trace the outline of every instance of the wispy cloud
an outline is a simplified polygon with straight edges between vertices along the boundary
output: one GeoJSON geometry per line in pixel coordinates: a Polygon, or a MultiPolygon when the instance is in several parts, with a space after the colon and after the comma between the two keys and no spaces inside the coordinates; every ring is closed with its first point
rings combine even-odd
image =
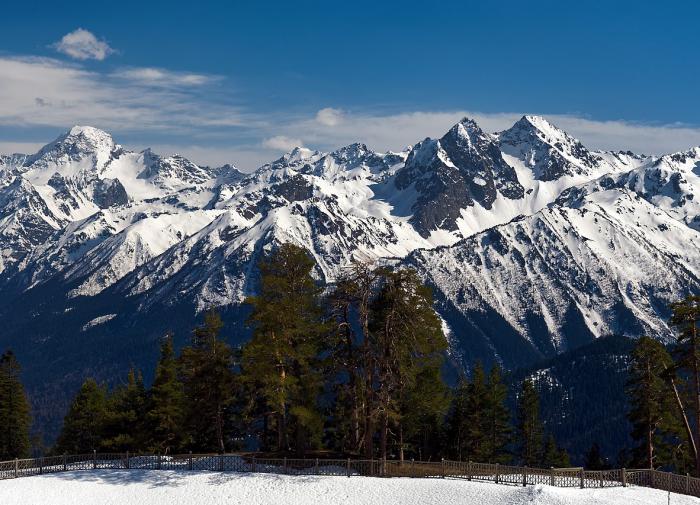
{"type": "Polygon", "coordinates": [[[278,150],[287,151],[292,149],[296,147],[303,147],[303,143],[300,139],[292,138],[285,136],[279,135],[281,136],[276,136],[265,139],[262,143],[263,147],[274,150],[278,150]]]}
{"type": "Polygon", "coordinates": [[[165,87],[177,87],[184,86],[189,87],[202,86],[220,79],[215,76],[191,73],[175,72],[158,68],[144,67],[142,68],[126,68],[110,73],[113,77],[134,83],[148,86],[165,87]]]}
{"type": "Polygon", "coordinates": [[[101,61],[111,54],[115,52],[104,40],[100,40],[91,32],[82,28],[78,28],[62,37],[59,41],[53,44],[52,47],[61,53],[78,60],[87,60],[92,59],[101,61]]]}
{"type": "MultiPolygon", "coordinates": [[[[464,116],[473,117],[485,131],[494,132],[508,128],[526,112],[485,113],[465,110],[382,113],[327,107],[302,113],[279,110],[273,113],[264,113],[243,102],[241,96],[232,92],[223,78],[215,75],[176,71],[154,67],[133,67],[93,70],[80,63],[70,63],[52,58],[0,56],[0,131],[13,132],[0,137],[0,152],[31,151],[38,134],[24,137],[22,133],[49,128],[66,129],[75,124],[87,124],[107,130],[128,147],[162,146],[164,155],[174,151],[192,157],[193,161],[206,164],[233,163],[245,170],[252,170],[296,146],[302,146],[327,151],[355,142],[363,142],[377,151],[400,150],[427,137],[439,137],[464,116]]],[[[683,150],[700,144],[700,126],[674,124],[648,124],[625,121],[602,121],[571,115],[543,114],[553,123],[578,138],[592,149],[629,150],[651,154],[660,154],[683,150]]]]}
{"type": "Polygon", "coordinates": [[[182,73],[150,68],[133,68],[102,73],[89,70],[78,64],[71,64],[50,58],[24,57],[0,57],[0,125],[23,126],[47,126],[68,127],[74,124],[89,124],[114,131],[193,132],[210,127],[236,127],[244,124],[255,124],[254,120],[247,118],[241,109],[223,100],[219,94],[211,92],[208,86],[219,79],[214,76],[182,73]]]}
{"type": "MultiPolygon", "coordinates": [[[[277,135],[285,136],[295,132],[306,145],[315,148],[325,150],[359,141],[377,150],[400,150],[426,137],[439,137],[464,116],[472,118],[487,132],[497,132],[508,128],[527,112],[482,113],[477,111],[461,110],[435,112],[421,111],[379,115],[367,113],[354,113],[326,107],[312,116],[293,120],[276,130],[277,135]]],[[[640,153],[661,154],[683,150],[700,144],[700,127],[680,124],[649,124],[625,121],[600,121],[571,115],[543,114],[551,122],[579,139],[591,149],[610,150],[629,150],[640,153]]]]}

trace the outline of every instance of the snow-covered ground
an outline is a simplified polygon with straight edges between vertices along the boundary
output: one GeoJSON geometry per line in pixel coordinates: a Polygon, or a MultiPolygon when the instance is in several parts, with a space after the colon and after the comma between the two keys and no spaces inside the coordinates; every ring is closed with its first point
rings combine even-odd
{"type": "MultiPolygon", "coordinates": [[[[643,488],[565,489],[542,486],[519,487],[445,479],[418,479],[400,478],[386,479],[366,477],[306,477],[262,474],[130,470],[100,470],[71,472],[0,481],[0,504],[5,505],[94,505],[200,505],[234,504],[257,505],[271,504],[300,505],[358,505],[362,504],[381,505],[435,504],[522,505],[530,504],[553,505],[660,505],[668,503],[668,493],[643,488]]],[[[673,494],[670,502],[675,505],[698,504],[699,499],[673,494]]]]}

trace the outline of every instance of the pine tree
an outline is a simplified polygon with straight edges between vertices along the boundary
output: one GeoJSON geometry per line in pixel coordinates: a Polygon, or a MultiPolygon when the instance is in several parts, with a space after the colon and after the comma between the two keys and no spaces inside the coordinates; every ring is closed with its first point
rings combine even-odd
{"type": "Polygon", "coordinates": [[[468,388],[467,411],[467,435],[468,459],[479,461],[487,461],[489,452],[488,443],[488,434],[489,422],[487,409],[488,397],[488,393],[485,374],[481,363],[477,363],[474,368],[471,381],[468,388]]]}
{"type": "Polygon", "coordinates": [[[234,399],[234,381],[232,351],[228,344],[218,338],[223,325],[220,316],[216,311],[210,309],[205,315],[204,324],[194,329],[191,345],[183,349],[180,358],[182,381],[184,386],[186,411],[185,421],[190,448],[198,450],[225,452],[226,433],[229,420],[229,409],[234,399]]]}
{"type": "Polygon", "coordinates": [[[328,371],[336,395],[335,406],[336,416],[332,424],[346,443],[344,448],[353,453],[363,453],[366,458],[374,458],[374,438],[380,407],[376,394],[377,364],[376,356],[377,342],[370,330],[370,322],[372,318],[372,307],[377,297],[387,271],[383,268],[374,268],[370,263],[354,262],[338,281],[328,297],[330,320],[329,336],[323,350],[329,357],[328,371]]]}
{"type": "Polygon", "coordinates": [[[690,450],[695,460],[696,475],[700,476],[700,452],[697,448],[700,444],[700,334],[698,327],[700,320],[700,296],[688,296],[683,300],[671,305],[673,314],[670,323],[677,329],[677,352],[678,356],[677,367],[686,371],[689,377],[691,400],[685,406],[681,401],[674,383],[673,385],[687,435],[690,450]],[[694,426],[690,424],[690,419],[694,420],[694,426]]]}
{"type": "Polygon", "coordinates": [[[93,379],[87,379],[83,384],[74,399],[64,420],[63,426],[54,450],[57,454],[65,452],[73,454],[85,453],[100,449],[107,415],[107,391],[105,387],[100,385],[93,379]]]}
{"type": "Polygon", "coordinates": [[[466,377],[462,377],[459,382],[454,392],[447,418],[447,451],[451,458],[455,458],[459,461],[467,460],[469,455],[468,444],[468,412],[469,383],[466,377]]]}
{"type": "Polygon", "coordinates": [[[543,427],[540,419],[539,404],[539,395],[533,383],[529,379],[522,382],[522,387],[518,402],[517,429],[518,446],[520,458],[523,464],[530,466],[539,466],[542,461],[542,447],[543,427]]]}
{"type": "Polygon", "coordinates": [[[318,399],[323,383],[323,377],[319,359],[322,337],[326,330],[322,320],[322,308],[319,302],[320,288],[311,275],[315,262],[304,249],[291,244],[283,244],[260,263],[261,281],[259,295],[248,299],[247,303],[253,308],[248,322],[253,328],[253,338],[243,347],[242,360],[243,379],[256,395],[264,399],[267,414],[275,417],[277,436],[277,449],[284,451],[293,449],[298,453],[319,445],[324,422],[318,409],[318,399]]]}
{"type": "Polygon", "coordinates": [[[547,438],[544,448],[543,455],[543,459],[542,463],[545,468],[549,467],[560,468],[566,468],[570,466],[570,462],[568,454],[565,450],[559,448],[556,443],[554,436],[550,434],[547,438]]]}
{"type": "Polygon", "coordinates": [[[417,460],[430,460],[438,456],[443,427],[443,421],[449,404],[448,389],[441,377],[440,366],[426,366],[418,374],[411,388],[403,392],[396,430],[398,433],[399,459],[404,460],[404,449],[408,447],[417,460]]]}
{"type": "Polygon", "coordinates": [[[20,378],[20,367],[13,353],[8,350],[0,357],[0,460],[28,457],[30,447],[29,430],[30,424],[30,408],[20,378]]]}
{"type": "Polygon", "coordinates": [[[149,439],[147,445],[149,450],[166,454],[170,453],[182,447],[185,411],[184,394],[183,386],[178,377],[178,365],[173,346],[173,339],[171,335],[167,335],[162,342],[159,361],[155,373],[155,378],[149,393],[146,421],[149,439]]]}
{"type": "Polygon", "coordinates": [[[676,408],[671,400],[672,396],[667,377],[669,369],[673,366],[671,357],[662,344],[650,337],[640,337],[632,353],[627,388],[631,409],[627,416],[632,426],[632,438],[640,443],[634,448],[632,456],[635,466],[650,468],[654,469],[668,461],[670,455],[666,432],[674,424],[672,417],[676,408]]]}
{"type": "Polygon", "coordinates": [[[502,382],[501,371],[499,365],[494,365],[491,369],[487,386],[484,409],[485,431],[484,449],[482,453],[485,461],[495,463],[507,463],[510,458],[507,452],[507,448],[512,430],[510,423],[511,414],[506,405],[508,390],[507,386],[502,382]]]}
{"type": "Polygon", "coordinates": [[[586,453],[585,458],[584,467],[589,470],[603,470],[609,468],[609,464],[606,458],[604,458],[601,452],[600,448],[598,444],[594,442],[586,453]]]}
{"type": "Polygon", "coordinates": [[[139,451],[144,449],[146,435],[145,428],[146,393],[141,372],[131,369],[128,374],[127,383],[116,387],[108,397],[101,444],[101,448],[109,452],[139,451]]]}

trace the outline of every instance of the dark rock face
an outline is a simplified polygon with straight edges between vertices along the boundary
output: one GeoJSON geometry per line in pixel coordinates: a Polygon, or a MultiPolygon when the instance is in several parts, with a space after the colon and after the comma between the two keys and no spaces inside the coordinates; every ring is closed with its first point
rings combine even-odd
{"type": "Polygon", "coordinates": [[[93,200],[99,207],[103,209],[119,205],[125,205],[130,200],[124,187],[118,179],[106,179],[101,179],[95,184],[93,192],[93,200]]]}
{"type": "Polygon", "coordinates": [[[521,199],[524,195],[524,189],[518,180],[514,169],[504,161],[497,144],[491,137],[487,135],[470,119],[455,126],[442,138],[440,142],[454,164],[465,177],[474,200],[481,204],[484,208],[490,209],[497,192],[509,199],[521,199]]]}
{"type": "Polygon", "coordinates": [[[313,188],[302,175],[297,174],[274,186],[274,191],[275,195],[284,198],[289,202],[301,201],[309,199],[313,196],[313,188]]]}
{"type": "Polygon", "coordinates": [[[411,221],[423,236],[428,236],[431,231],[440,228],[452,231],[457,229],[456,221],[460,217],[461,209],[471,206],[476,202],[486,209],[490,209],[499,194],[510,199],[524,198],[524,189],[518,180],[514,169],[505,162],[494,138],[484,133],[472,120],[464,119],[439,140],[426,140],[416,145],[408,157],[405,166],[396,174],[396,187],[405,190],[413,184],[418,195],[412,209],[414,213],[411,221]]]}

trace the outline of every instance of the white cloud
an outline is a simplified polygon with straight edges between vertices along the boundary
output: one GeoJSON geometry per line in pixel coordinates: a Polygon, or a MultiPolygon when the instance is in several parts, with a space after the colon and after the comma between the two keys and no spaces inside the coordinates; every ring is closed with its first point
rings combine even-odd
{"type": "Polygon", "coordinates": [[[99,40],[92,32],[79,28],[65,35],[57,42],[52,46],[59,52],[75,59],[82,60],[92,59],[101,61],[111,54],[115,52],[104,40],[99,40]]]}
{"type": "Polygon", "coordinates": [[[657,155],[687,150],[688,148],[700,145],[700,127],[680,124],[649,124],[619,120],[615,121],[600,121],[573,116],[561,115],[551,115],[547,118],[559,127],[578,138],[589,148],[604,150],[630,150],[636,153],[653,154],[657,155]]]}
{"type": "MultiPolygon", "coordinates": [[[[380,151],[389,150],[400,150],[426,137],[440,137],[453,125],[465,116],[472,118],[488,133],[509,129],[525,112],[486,113],[464,110],[438,112],[421,111],[382,115],[344,112],[341,121],[336,122],[333,128],[328,128],[329,124],[320,122],[317,114],[312,118],[293,120],[278,132],[282,135],[303,131],[307,146],[325,150],[332,149],[355,142],[363,142],[372,148],[380,151]]],[[[674,124],[649,124],[624,121],[599,121],[570,115],[552,114],[542,114],[551,122],[579,139],[589,148],[605,150],[627,150],[649,154],[661,154],[685,150],[692,146],[700,145],[700,127],[674,124]]]]}
{"type": "Polygon", "coordinates": [[[263,147],[274,150],[288,151],[296,147],[303,147],[303,143],[301,139],[286,137],[288,136],[278,135],[265,139],[262,143],[263,147]]]}
{"type": "Polygon", "coordinates": [[[247,116],[238,108],[226,102],[222,103],[220,97],[212,98],[206,82],[214,82],[218,78],[150,69],[130,69],[126,72],[101,73],[87,70],[80,65],[67,63],[50,58],[22,57],[0,57],[0,125],[21,126],[53,126],[65,128],[75,124],[88,124],[115,132],[130,131],[197,133],[208,128],[255,125],[257,119],[247,116]],[[153,85],[153,79],[160,80],[168,85],[153,85]],[[150,75],[150,84],[144,84],[145,77],[150,75]]]}
{"type": "Polygon", "coordinates": [[[327,107],[319,110],[316,115],[316,121],[320,124],[326,126],[336,126],[342,121],[343,117],[343,111],[339,109],[327,107]]]}
{"type": "MultiPolygon", "coordinates": [[[[75,124],[87,124],[107,130],[128,148],[153,146],[160,153],[180,152],[199,163],[215,165],[232,162],[244,170],[252,170],[296,146],[305,146],[327,151],[355,142],[363,142],[377,151],[400,150],[427,137],[439,137],[464,116],[472,117],[486,131],[493,132],[508,128],[522,116],[522,112],[484,113],[465,110],[439,111],[413,111],[383,114],[372,111],[352,111],[329,107],[299,115],[283,111],[273,114],[263,114],[237,102],[240,98],[222,86],[223,78],[219,76],[175,71],[152,67],[133,67],[101,71],[89,70],[81,64],[49,58],[0,56],[0,131],[12,131],[11,137],[0,138],[0,152],[35,152],[38,145],[24,140],[40,138],[35,130],[66,129],[75,124]],[[28,133],[25,139],[16,133],[20,129],[28,133]]],[[[624,121],[601,121],[571,115],[544,114],[551,122],[575,136],[592,149],[630,150],[650,154],[660,154],[684,150],[700,144],[700,126],[673,124],[649,124],[624,121]]]]}

